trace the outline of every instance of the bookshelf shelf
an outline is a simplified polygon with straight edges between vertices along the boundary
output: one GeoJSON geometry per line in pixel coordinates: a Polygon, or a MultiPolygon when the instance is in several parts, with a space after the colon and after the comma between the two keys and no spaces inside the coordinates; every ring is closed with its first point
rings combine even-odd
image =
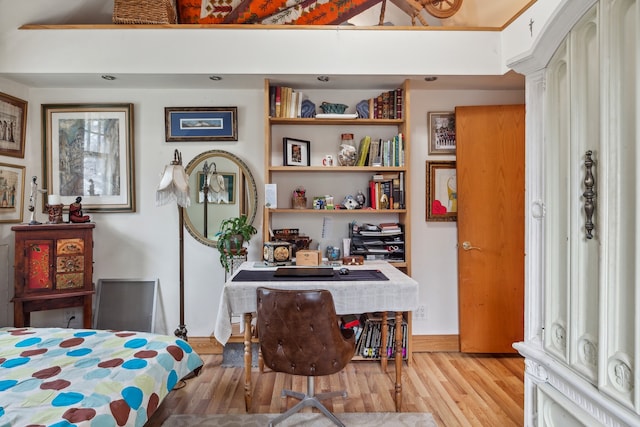
{"type": "Polygon", "coordinates": [[[389,214],[406,214],[407,210],[405,209],[387,209],[383,210],[369,209],[350,210],[346,209],[304,209],[282,208],[267,208],[268,214],[283,213],[291,213],[307,215],[307,214],[314,215],[356,215],[378,215],[382,213],[389,214]]]}
{"type": "Polygon", "coordinates": [[[403,119],[335,119],[302,118],[289,118],[269,117],[269,121],[271,125],[311,125],[315,126],[319,125],[342,126],[364,125],[371,126],[400,126],[404,123],[403,119]]]}
{"type": "MultiPolygon", "coordinates": [[[[362,97],[362,90],[291,88],[295,91],[303,91],[317,107],[324,100],[363,99],[374,98],[387,91],[402,92],[402,102],[395,103],[393,117],[397,114],[403,118],[347,118],[322,118],[276,117],[273,101],[273,87],[281,84],[266,79],[264,84],[265,138],[265,184],[275,184],[278,209],[265,207],[263,215],[263,242],[271,239],[270,230],[292,227],[303,229],[317,243],[320,239],[320,232],[312,233],[313,227],[321,228],[324,239],[324,225],[327,217],[331,219],[335,241],[350,237],[350,224],[354,222],[365,223],[395,222],[402,224],[404,235],[404,259],[389,259],[390,264],[410,276],[411,268],[410,173],[409,151],[410,139],[409,133],[410,101],[408,80],[401,82],[394,88],[383,88],[373,87],[362,97]],[[322,166],[322,157],[332,154],[336,162],[341,133],[354,133],[354,141],[359,142],[366,136],[381,142],[401,134],[402,156],[398,156],[399,151],[394,146],[384,153],[393,153],[392,161],[386,162],[386,166],[322,166]],[[372,209],[369,184],[377,174],[386,174],[385,181],[393,181],[393,174],[402,183],[404,206],[387,209],[372,209]],[[283,166],[283,141],[285,137],[309,141],[311,154],[308,166],[283,166]],[[312,209],[314,197],[326,195],[334,196],[334,205],[340,205],[347,195],[355,196],[357,191],[364,192],[367,200],[365,209],[312,209]],[[298,186],[306,188],[308,203],[306,209],[293,209],[290,196],[298,186]],[[390,164],[401,164],[401,166],[387,166],[390,164]]],[[[404,313],[407,320],[407,361],[411,361],[411,315],[404,313]]],[[[282,111],[293,111],[288,108],[282,111]]]]}
{"type": "Polygon", "coordinates": [[[379,172],[407,172],[407,167],[393,167],[387,166],[383,167],[375,166],[336,166],[332,167],[320,166],[271,166],[267,168],[273,172],[303,172],[307,173],[310,172],[333,173],[346,173],[351,172],[358,173],[367,172],[371,174],[379,172]]]}

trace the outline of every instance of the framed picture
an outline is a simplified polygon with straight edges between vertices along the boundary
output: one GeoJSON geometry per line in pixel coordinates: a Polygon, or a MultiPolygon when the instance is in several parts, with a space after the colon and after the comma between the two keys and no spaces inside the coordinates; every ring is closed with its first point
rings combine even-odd
{"type": "Polygon", "coordinates": [[[0,155],[15,157],[20,158],[24,158],[25,146],[25,139],[27,112],[27,102],[0,92],[0,155]]]}
{"type": "Polygon", "coordinates": [[[430,161],[426,161],[426,221],[457,221],[457,193],[456,170],[456,161],[442,161],[438,162],[430,161]]]}
{"type": "MultiPolygon", "coordinates": [[[[236,200],[235,196],[236,190],[236,173],[218,172],[211,175],[209,189],[207,193],[207,199],[209,203],[218,204],[235,204],[236,200]]],[[[205,183],[205,174],[202,172],[198,172],[198,187],[197,191],[198,195],[197,199],[199,203],[203,203],[205,198],[203,190],[205,183]]]]}
{"type": "Polygon", "coordinates": [[[283,164],[285,166],[310,166],[310,141],[308,141],[285,137],[283,140],[283,151],[284,155],[283,164]]]}
{"type": "Polygon", "coordinates": [[[0,223],[21,223],[23,219],[24,204],[25,172],[25,166],[20,166],[0,163],[0,223]]]}
{"type": "Polygon", "coordinates": [[[429,154],[456,154],[456,139],[455,116],[455,112],[428,112],[429,134],[429,154]]]}
{"type": "Polygon", "coordinates": [[[165,107],[165,133],[167,142],[186,141],[238,141],[237,122],[237,107],[165,107]]]}
{"type": "Polygon", "coordinates": [[[135,212],[135,194],[133,104],[42,104],[43,132],[43,189],[47,189],[49,195],[59,195],[63,204],[67,206],[74,202],[77,197],[82,197],[83,210],[87,212],[135,212]]]}

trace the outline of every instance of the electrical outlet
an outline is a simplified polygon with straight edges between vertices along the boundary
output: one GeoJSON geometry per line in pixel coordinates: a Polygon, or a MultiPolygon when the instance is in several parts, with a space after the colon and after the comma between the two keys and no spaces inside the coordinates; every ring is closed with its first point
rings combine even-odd
{"type": "Polygon", "coordinates": [[[426,308],[424,305],[420,305],[417,309],[413,311],[413,318],[417,320],[422,320],[426,319],[426,308]]]}
{"type": "Polygon", "coordinates": [[[64,310],[64,327],[70,327],[73,321],[77,319],[75,309],[71,308],[68,308],[64,310]]]}

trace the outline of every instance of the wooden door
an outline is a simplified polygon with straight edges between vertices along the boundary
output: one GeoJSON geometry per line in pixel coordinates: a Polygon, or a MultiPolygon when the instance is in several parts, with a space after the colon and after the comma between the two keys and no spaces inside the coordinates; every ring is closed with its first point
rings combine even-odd
{"type": "Polygon", "coordinates": [[[512,343],[524,340],[524,247],[525,115],[525,105],[456,107],[458,214],[458,266],[460,347],[462,352],[487,353],[513,353],[512,343]]]}

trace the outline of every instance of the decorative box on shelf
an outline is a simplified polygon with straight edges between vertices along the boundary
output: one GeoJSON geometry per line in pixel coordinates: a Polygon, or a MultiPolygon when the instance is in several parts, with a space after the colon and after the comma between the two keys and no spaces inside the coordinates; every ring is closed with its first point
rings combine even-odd
{"type": "Polygon", "coordinates": [[[322,264],[322,255],[321,251],[315,250],[298,250],[296,253],[296,265],[314,266],[318,266],[322,264]]]}
{"type": "Polygon", "coordinates": [[[309,249],[310,244],[312,240],[309,236],[303,235],[299,233],[299,229],[295,228],[287,228],[285,229],[276,229],[273,236],[272,241],[283,242],[287,242],[291,244],[291,256],[292,258],[296,256],[297,251],[309,249]]]}
{"type": "Polygon", "coordinates": [[[112,21],[116,24],[174,24],[178,23],[175,0],[114,0],[114,9],[112,17],[112,21]]]}
{"type": "Polygon", "coordinates": [[[266,264],[272,266],[276,266],[291,265],[292,261],[292,250],[290,242],[278,241],[269,241],[263,243],[263,259],[266,264]]]}

